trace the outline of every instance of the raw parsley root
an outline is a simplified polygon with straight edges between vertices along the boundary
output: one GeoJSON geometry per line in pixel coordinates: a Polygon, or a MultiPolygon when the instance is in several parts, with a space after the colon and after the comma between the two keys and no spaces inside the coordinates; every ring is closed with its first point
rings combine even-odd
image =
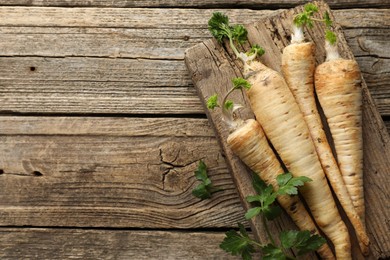
{"type": "Polygon", "coordinates": [[[316,222],[320,228],[329,238],[335,246],[336,250],[336,256],[341,257],[350,258],[350,243],[347,228],[342,220],[337,208],[319,160],[308,128],[299,107],[284,78],[278,73],[260,64],[256,73],[252,73],[248,80],[252,85],[251,89],[247,92],[251,105],[253,111],[256,116],[256,120],[261,124],[265,133],[289,171],[296,177],[302,176],[306,176],[314,180],[300,189],[302,195],[307,203],[316,222]]]}
{"type": "MultiPolygon", "coordinates": [[[[258,121],[289,171],[293,173],[294,177],[306,176],[314,180],[300,189],[301,193],[305,199],[317,223],[322,230],[329,238],[335,246],[337,257],[348,259],[352,256],[350,255],[351,247],[347,228],[342,220],[338,211],[320,163],[308,128],[299,107],[284,78],[277,72],[267,67],[258,61],[242,58],[241,52],[236,56],[244,62],[244,69],[243,73],[245,77],[252,86],[247,92],[251,107],[258,121]]],[[[217,32],[219,28],[225,28],[225,25],[216,26],[218,21],[213,25],[214,35],[222,35],[217,32]]]]}
{"type": "Polygon", "coordinates": [[[259,202],[262,206],[250,209],[246,215],[247,219],[259,214],[263,214],[263,218],[266,231],[271,242],[263,245],[250,238],[243,225],[239,223],[239,232],[233,230],[226,232],[226,236],[220,246],[224,250],[234,255],[241,255],[243,259],[252,259],[252,255],[258,247],[263,255],[263,259],[296,259],[284,252],[292,248],[296,249],[299,256],[318,249],[326,243],[326,240],[318,235],[311,235],[309,230],[299,231],[292,230],[288,231],[284,231],[279,234],[280,245],[277,245],[268,228],[266,219],[272,220],[279,215],[281,211],[277,210],[278,206],[272,205],[278,195],[283,195],[288,194],[293,195],[297,193],[297,186],[301,186],[310,179],[302,176],[294,179],[290,173],[279,175],[276,180],[279,185],[279,189],[274,192],[272,185],[268,185],[261,180],[256,174],[254,177],[253,186],[258,194],[247,198],[248,202],[259,202]]]}
{"type": "Polygon", "coordinates": [[[212,183],[207,174],[207,167],[205,163],[201,160],[200,159],[197,170],[195,172],[195,176],[197,180],[201,181],[201,182],[196,188],[192,190],[192,194],[196,197],[200,198],[201,200],[211,198],[212,193],[216,192],[221,190],[221,189],[214,187],[212,183]]]}
{"type": "MultiPolygon", "coordinates": [[[[315,87],[318,98],[327,120],[335,146],[338,163],[344,182],[360,220],[364,223],[365,215],[365,211],[363,185],[363,150],[362,127],[362,99],[361,74],[358,65],[356,61],[341,58],[337,49],[337,44],[336,35],[328,28],[326,35],[325,47],[327,55],[326,61],[318,66],[315,71],[315,87]]],[[[360,247],[364,255],[368,253],[368,248],[369,240],[362,225],[358,226],[359,220],[352,216],[348,215],[354,227],[358,237],[360,247]]],[[[325,20],[330,20],[329,15],[325,15],[325,20]]]]}
{"type": "MultiPolygon", "coordinates": [[[[264,212],[269,217],[280,211],[279,207],[270,206],[276,198],[280,204],[286,211],[301,230],[309,230],[315,233],[319,233],[313,221],[298,196],[289,196],[288,194],[297,193],[297,187],[291,184],[298,181],[296,184],[303,184],[305,177],[294,178],[290,175],[283,175],[284,178],[276,176],[284,171],[269,144],[259,123],[253,119],[249,119],[243,122],[241,119],[236,118],[235,121],[240,120],[239,124],[230,122],[234,115],[228,115],[229,120],[223,119],[230,126],[235,125],[232,133],[228,136],[227,143],[232,150],[242,161],[262,178],[267,184],[271,184],[269,191],[272,191],[272,186],[276,187],[283,186],[279,191],[279,194],[274,194],[273,200],[267,202],[267,205],[263,205],[263,209],[254,208],[249,214],[264,212]]],[[[247,81],[241,78],[237,78],[232,81],[234,85],[224,98],[225,102],[219,105],[217,95],[211,96],[208,100],[208,108],[212,109],[220,106],[222,110],[227,110],[227,112],[232,113],[232,110],[228,110],[227,102],[227,98],[232,91],[243,88],[249,89],[250,85],[247,81]]],[[[335,257],[326,243],[318,251],[323,258],[331,259],[335,257]]],[[[261,191],[259,186],[258,191],[261,191]]]]}
{"type": "MultiPolygon", "coordinates": [[[[326,136],[317,107],[314,92],[315,51],[315,47],[313,42],[302,42],[298,43],[292,43],[288,46],[284,48],[282,56],[282,72],[290,89],[294,96],[304,117],[304,119],[307,125],[321,164],[324,171],[336,195],[354,228],[360,241],[367,241],[368,239],[364,226],[357,213],[354,207],[338,165],[334,157],[330,146],[327,140],[326,136]]],[[[310,15],[303,15],[308,11],[304,11],[303,13],[296,16],[294,22],[295,24],[297,17],[306,17],[304,21],[308,24],[314,24],[310,15]]],[[[326,12],[323,20],[327,27],[331,26],[332,22],[328,13],[326,12]]],[[[335,34],[327,28],[327,38],[334,43],[335,34]]],[[[364,246],[361,251],[365,251],[364,246]]],[[[315,10],[313,7],[311,10],[315,10]]]]}

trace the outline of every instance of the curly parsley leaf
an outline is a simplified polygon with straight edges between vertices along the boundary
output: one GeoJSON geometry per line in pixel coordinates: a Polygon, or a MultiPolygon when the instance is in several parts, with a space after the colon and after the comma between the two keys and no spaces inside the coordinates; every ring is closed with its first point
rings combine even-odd
{"type": "Polygon", "coordinates": [[[307,3],[304,7],[305,12],[309,13],[308,14],[312,15],[317,12],[318,12],[318,8],[315,4],[311,3],[307,3]]]}
{"type": "Polygon", "coordinates": [[[234,88],[235,89],[243,89],[241,88],[249,89],[251,88],[251,84],[246,80],[244,78],[238,77],[232,80],[234,88]]]}
{"type": "Polygon", "coordinates": [[[308,26],[309,27],[313,27],[313,21],[311,17],[315,14],[314,13],[318,12],[318,7],[315,5],[311,3],[309,3],[304,6],[304,11],[296,15],[293,20],[294,24],[298,27],[308,26]]]}
{"type": "Polygon", "coordinates": [[[252,46],[249,52],[245,53],[249,56],[256,54],[257,58],[258,57],[262,56],[265,52],[265,51],[262,47],[257,44],[256,44],[252,46]]]}
{"type": "Polygon", "coordinates": [[[245,27],[241,25],[235,25],[231,27],[232,33],[232,39],[236,41],[240,44],[243,44],[247,39],[247,35],[248,33],[245,27]]]}
{"type": "Polygon", "coordinates": [[[219,12],[214,12],[212,16],[208,22],[208,28],[212,35],[220,42],[222,42],[223,38],[227,37],[231,39],[232,35],[231,29],[229,25],[229,17],[219,12]]]}
{"type": "Polygon", "coordinates": [[[211,96],[210,96],[207,101],[207,108],[210,109],[214,109],[215,107],[219,107],[218,102],[218,96],[219,95],[215,94],[211,96]]]}
{"type": "Polygon", "coordinates": [[[233,255],[241,255],[241,257],[245,260],[251,260],[252,258],[252,253],[256,252],[255,251],[255,247],[254,249],[253,243],[257,243],[252,239],[250,238],[246,231],[244,227],[240,222],[239,225],[239,231],[231,230],[225,233],[225,237],[221,244],[220,243],[220,248],[232,254],[233,255]]]}
{"type": "Polygon", "coordinates": [[[326,30],[326,32],[325,37],[328,42],[332,45],[336,44],[337,41],[337,37],[335,33],[330,30],[326,30]]]}
{"type": "Polygon", "coordinates": [[[208,177],[206,164],[201,160],[200,159],[197,170],[195,171],[195,175],[196,179],[202,182],[192,190],[192,194],[196,197],[202,199],[206,199],[210,198],[213,193],[221,190],[220,188],[214,187],[211,181],[208,177]]]}

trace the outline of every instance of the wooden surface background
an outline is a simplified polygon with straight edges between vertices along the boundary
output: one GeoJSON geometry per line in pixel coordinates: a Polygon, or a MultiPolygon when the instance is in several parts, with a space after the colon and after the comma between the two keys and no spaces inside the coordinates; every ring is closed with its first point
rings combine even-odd
{"type": "MultiPolygon", "coordinates": [[[[216,1],[146,1],[18,0],[0,0],[0,259],[56,259],[60,258],[91,259],[230,259],[218,246],[227,230],[236,226],[237,221],[244,222],[244,211],[213,131],[209,125],[184,63],[184,50],[210,37],[206,24],[213,11],[220,10],[228,14],[234,22],[249,23],[307,1],[268,0],[216,1]],[[193,173],[199,159],[204,159],[209,166],[212,181],[224,190],[215,194],[212,200],[201,201],[191,196],[191,190],[198,184],[193,173]]],[[[376,105],[389,130],[390,124],[390,3],[382,0],[328,1],[360,66],[376,105]]]]}

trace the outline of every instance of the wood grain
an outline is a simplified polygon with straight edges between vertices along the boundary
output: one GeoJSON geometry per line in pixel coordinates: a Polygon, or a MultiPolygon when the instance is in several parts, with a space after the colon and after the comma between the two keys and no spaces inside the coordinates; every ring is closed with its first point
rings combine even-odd
{"type": "Polygon", "coordinates": [[[235,188],[215,138],[205,120],[187,119],[104,118],[46,117],[4,117],[0,118],[0,215],[0,225],[20,226],[24,225],[37,226],[118,227],[173,228],[233,227],[239,221],[244,223],[242,207],[239,202],[235,188]],[[220,186],[224,190],[215,194],[212,200],[200,201],[190,193],[198,183],[194,176],[194,172],[200,159],[205,160],[209,167],[209,175],[216,186],[220,186]]]}
{"type": "Polygon", "coordinates": [[[150,231],[118,230],[62,229],[32,228],[0,228],[0,242],[2,246],[0,249],[0,258],[4,260],[19,259],[115,259],[198,259],[241,259],[238,257],[234,257],[228,254],[218,247],[224,236],[224,232],[206,232],[150,231]]]}
{"type": "MultiPolygon", "coordinates": [[[[389,218],[387,187],[389,183],[386,176],[389,171],[390,151],[390,137],[368,91],[367,86],[363,82],[364,106],[363,104],[364,138],[365,149],[364,154],[364,161],[367,214],[367,228],[371,238],[372,257],[390,256],[390,244],[387,238],[390,229],[384,230],[389,218]],[[368,187],[375,187],[374,190],[368,187]]],[[[190,71],[196,88],[203,103],[213,92],[226,93],[230,79],[240,74],[237,69],[241,64],[229,62],[230,58],[216,42],[210,40],[188,50],[186,57],[186,63],[190,71]]],[[[292,17],[301,9],[293,9],[271,17],[247,26],[250,44],[258,43],[266,49],[266,53],[261,60],[268,66],[276,70],[280,70],[281,57],[281,51],[289,42],[288,37],[290,32],[292,17]]],[[[233,178],[238,186],[242,184],[243,188],[237,187],[242,199],[246,196],[248,182],[243,179],[244,169],[235,166],[237,159],[231,153],[226,145],[227,129],[223,127],[219,112],[207,112],[210,121],[215,128],[219,140],[227,156],[227,161],[232,171],[233,178]]],[[[307,32],[307,38],[317,43],[316,56],[317,64],[324,61],[323,34],[324,28],[315,27],[307,32]]],[[[339,26],[337,25],[340,51],[345,58],[353,58],[353,54],[350,50],[339,26]]],[[[320,3],[321,14],[327,8],[325,4],[320,3]]],[[[245,99],[234,100],[239,103],[244,103],[245,99]]],[[[245,209],[247,204],[243,203],[245,209]]],[[[360,253],[355,251],[354,255],[360,253]]]]}
{"type": "MultiPolygon", "coordinates": [[[[2,0],[0,4],[3,5],[42,6],[81,7],[127,7],[125,8],[134,7],[158,7],[162,8],[167,7],[180,7],[203,8],[224,8],[232,6],[236,7],[238,6],[242,8],[282,8],[280,7],[289,8],[294,7],[297,5],[307,3],[303,0],[237,0],[233,2],[226,0],[207,0],[185,1],[180,2],[173,0],[154,1],[142,0],[118,0],[114,1],[110,0],[96,0],[92,1],[76,0],[53,0],[49,1],[41,0],[2,0]]],[[[355,0],[328,0],[327,3],[334,8],[345,8],[368,7],[385,7],[389,5],[386,2],[377,0],[367,0],[363,1],[355,0]]]]}
{"type": "Polygon", "coordinates": [[[58,116],[54,117],[34,116],[0,116],[0,136],[23,136],[30,136],[41,135],[52,136],[116,136],[139,137],[213,137],[215,136],[209,124],[207,119],[183,118],[148,118],[138,117],[134,118],[118,117],[64,117],[58,116]]]}
{"type": "MultiPolygon", "coordinates": [[[[196,114],[203,113],[203,109],[196,95],[183,62],[185,49],[210,37],[206,27],[207,21],[214,10],[180,9],[165,9],[161,12],[153,9],[121,9],[49,8],[1,7],[0,12],[0,31],[3,41],[0,42],[1,56],[0,71],[0,111],[7,112],[36,113],[91,113],[156,114],[196,114]],[[183,22],[182,16],[190,18],[183,22]]],[[[374,9],[364,10],[355,9],[336,12],[336,19],[342,20],[341,26],[346,29],[348,42],[352,47],[381,115],[390,115],[389,56],[386,50],[390,48],[388,36],[390,32],[389,25],[390,9],[374,9]]],[[[227,9],[226,12],[234,22],[248,22],[255,21],[261,17],[280,12],[259,10],[242,13],[239,9],[227,9]]]]}

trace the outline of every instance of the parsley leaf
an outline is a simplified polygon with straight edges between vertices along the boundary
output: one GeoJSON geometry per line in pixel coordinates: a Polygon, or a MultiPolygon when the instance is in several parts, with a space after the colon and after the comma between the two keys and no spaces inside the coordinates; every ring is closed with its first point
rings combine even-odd
{"type": "Polygon", "coordinates": [[[325,11],[324,16],[324,21],[327,28],[331,27],[332,25],[332,21],[328,12],[329,11],[325,11]]]}
{"type": "Polygon", "coordinates": [[[250,219],[257,215],[259,215],[261,213],[262,209],[261,207],[253,207],[255,208],[251,208],[246,212],[245,217],[246,219],[250,219]]]}
{"type": "Polygon", "coordinates": [[[270,244],[265,245],[267,246],[262,247],[261,251],[262,251],[264,260],[281,260],[288,259],[285,255],[281,248],[274,246],[276,245],[270,244]]]}
{"type": "Polygon", "coordinates": [[[213,12],[212,16],[208,22],[208,28],[214,38],[220,43],[222,43],[224,39],[228,39],[230,46],[237,58],[242,60],[245,64],[254,60],[258,54],[258,56],[263,55],[264,51],[260,46],[256,45],[247,53],[239,52],[237,48],[236,44],[241,44],[245,43],[248,39],[248,31],[244,26],[239,24],[235,25],[230,25],[228,16],[219,12],[213,12]],[[251,53],[250,57],[247,56],[251,53]],[[256,53],[257,55],[252,55],[256,53]]]}
{"type": "Polygon", "coordinates": [[[250,51],[246,53],[249,57],[250,56],[254,54],[258,57],[262,56],[265,52],[265,50],[257,44],[256,44],[252,46],[250,51]]]}
{"type": "Polygon", "coordinates": [[[271,205],[267,207],[266,207],[263,212],[265,217],[268,219],[266,220],[273,220],[282,214],[282,210],[279,206],[275,205],[271,205]]]}
{"type": "Polygon", "coordinates": [[[252,218],[257,215],[262,214],[269,220],[273,220],[280,215],[282,211],[280,207],[275,205],[271,205],[276,201],[277,192],[274,192],[272,185],[266,185],[264,181],[262,181],[258,175],[254,173],[253,178],[253,186],[257,193],[257,195],[249,196],[245,199],[251,203],[255,203],[259,206],[249,209],[245,215],[245,218],[248,219],[252,218]]]}
{"type": "Polygon", "coordinates": [[[205,163],[201,160],[200,159],[197,170],[195,172],[195,177],[199,180],[204,182],[208,179],[207,172],[207,167],[205,163]]]}
{"type": "Polygon", "coordinates": [[[315,4],[311,3],[307,3],[304,7],[305,12],[306,12],[311,15],[316,12],[318,12],[318,8],[315,4]]]}
{"type": "Polygon", "coordinates": [[[203,199],[207,199],[211,197],[211,193],[210,192],[205,184],[202,183],[200,184],[192,190],[192,193],[194,196],[203,200],[203,199]]]}
{"type": "Polygon", "coordinates": [[[236,25],[230,26],[228,16],[219,12],[214,12],[212,16],[208,22],[208,28],[212,35],[221,43],[223,39],[225,37],[232,41],[234,40],[235,41],[240,44],[244,43],[247,39],[247,35],[248,33],[244,26],[240,25],[236,25]]]}
{"type": "Polygon", "coordinates": [[[227,100],[224,105],[225,109],[230,110],[232,110],[234,105],[233,101],[229,100],[227,100]]]}
{"type": "Polygon", "coordinates": [[[207,101],[207,108],[210,109],[214,109],[215,107],[219,107],[218,102],[218,96],[219,95],[215,94],[211,96],[210,96],[207,101]]]}
{"type": "Polygon", "coordinates": [[[225,15],[219,12],[214,12],[212,16],[208,22],[208,28],[212,35],[220,42],[222,42],[223,38],[226,37],[231,38],[232,36],[231,29],[229,25],[229,18],[225,15]]]}
{"type": "Polygon", "coordinates": [[[240,77],[237,77],[232,80],[234,87],[234,89],[240,89],[244,88],[249,90],[251,88],[251,84],[246,80],[240,77]]]}
{"type": "Polygon", "coordinates": [[[243,44],[247,39],[247,35],[248,33],[244,26],[240,25],[235,25],[231,27],[232,33],[232,39],[236,41],[240,44],[243,44]]]}
{"type": "Polygon", "coordinates": [[[200,159],[197,170],[195,171],[195,175],[196,179],[202,182],[196,187],[192,190],[192,194],[196,197],[202,199],[207,199],[211,197],[212,193],[222,190],[219,188],[217,188],[213,186],[211,181],[208,177],[207,172],[207,167],[205,163],[201,160],[200,159]]]}
{"type": "Polygon", "coordinates": [[[226,252],[230,252],[233,255],[241,255],[244,260],[248,260],[252,259],[252,258],[251,254],[255,252],[255,247],[254,249],[253,243],[257,243],[252,239],[250,238],[246,231],[244,227],[240,222],[239,225],[239,232],[235,231],[236,230],[231,230],[225,233],[226,236],[220,245],[220,248],[226,251],[226,252]]]}
{"type": "Polygon", "coordinates": [[[278,192],[277,190],[278,195],[283,195],[287,194],[290,195],[294,195],[298,194],[298,190],[297,187],[302,186],[303,186],[305,182],[313,181],[309,178],[304,176],[294,177],[293,178],[291,173],[286,173],[277,176],[277,180],[279,187],[278,192]]]}
{"type": "Polygon", "coordinates": [[[334,45],[337,41],[337,37],[335,33],[330,30],[326,30],[326,34],[325,37],[328,42],[332,45],[334,45]]]}
{"type": "Polygon", "coordinates": [[[304,11],[296,15],[293,20],[294,24],[298,27],[302,27],[304,26],[313,27],[313,22],[311,18],[314,14],[314,13],[318,12],[318,7],[315,5],[311,3],[309,3],[304,6],[304,11]]]}
{"type": "Polygon", "coordinates": [[[311,235],[309,231],[305,230],[303,231],[299,231],[291,230],[289,231],[285,231],[281,232],[280,236],[280,240],[283,248],[287,249],[292,248],[294,248],[298,250],[298,255],[302,255],[312,251],[316,250],[323,245],[326,241],[324,238],[317,235],[311,235]]]}

